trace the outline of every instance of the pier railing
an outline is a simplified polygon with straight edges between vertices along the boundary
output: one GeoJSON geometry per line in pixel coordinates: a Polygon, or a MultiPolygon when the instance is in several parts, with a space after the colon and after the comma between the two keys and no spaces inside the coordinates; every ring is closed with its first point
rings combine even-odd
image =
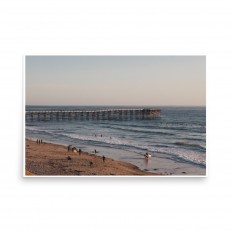
{"type": "Polygon", "coordinates": [[[26,120],[56,120],[75,119],[100,120],[98,119],[104,120],[109,119],[107,120],[118,119],[150,119],[155,118],[160,116],[161,110],[159,109],[109,109],[105,110],[46,110],[30,111],[26,111],[26,120]]]}

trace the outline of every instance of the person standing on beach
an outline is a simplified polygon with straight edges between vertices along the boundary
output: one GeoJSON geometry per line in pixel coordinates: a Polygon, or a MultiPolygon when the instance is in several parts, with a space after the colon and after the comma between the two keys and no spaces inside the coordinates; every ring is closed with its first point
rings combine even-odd
{"type": "Polygon", "coordinates": [[[105,162],[105,158],[106,159],[104,155],[103,157],[103,162],[105,162]]]}
{"type": "Polygon", "coordinates": [[[71,150],[72,146],[73,145],[68,145],[67,150],[68,148],[68,152],[71,150]]]}

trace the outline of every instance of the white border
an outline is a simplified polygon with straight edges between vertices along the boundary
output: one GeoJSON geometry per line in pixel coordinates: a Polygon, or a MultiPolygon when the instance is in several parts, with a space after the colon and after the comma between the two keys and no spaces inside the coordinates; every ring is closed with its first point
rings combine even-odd
{"type": "Polygon", "coordinates": [[[25,111],[25,106],[26,106],[25,104],[26,100],[25,102],[26,96],[26,79],[25,74],[26,76],[25,69],[26,64],[25,60],[25,57],[27,56],[23,56],[22,59],[23,71],[22,69],[23,73],[23,79],[22,77],[23,85],[23,95],[22,99],[23,103],[22,106],[22,110],[23,116],[22,114],[23,131],[23,177],[26,177],[26,172],[25,168],[26,168],[25,164],[26,160],[26,147],[25,149],[26,141],[26,137],[25,132],[26,128],[25,111]]]}
{"type": "Polygon", "coordinates": [[[11,0],[0,2],[1,61],[0,76],[1,112],[1,170],[0,179],[1,183],[0,200],[0,230],[9,231],[15,230],[52,231],[77,231],[118,231],[154,230],[161,231],[206,231],[231,231],[230,209],[231,205],[231,188],[229,183],[231,174],[230,136],[231,126],[230,119],[231,111],[230,102],[231,70],[230,66],[231,54],[231,26],[230,1],[168,0],[150,1],[133,0],[119,1],[114,0],[56,1],[52,0],[46,1],[11,0]],[[68,53],[81,54],[163,54],[207,54],[206,109],[206,143],[209,178],[126,178],[26,178],[22,178],[22,136],[23,132],[22,121],[22,55],[35,53],[62,54],[68,53]]]}

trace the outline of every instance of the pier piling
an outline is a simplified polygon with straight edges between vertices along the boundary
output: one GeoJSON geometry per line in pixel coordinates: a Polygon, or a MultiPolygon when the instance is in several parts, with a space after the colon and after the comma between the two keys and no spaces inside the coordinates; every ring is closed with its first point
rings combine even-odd
{"type": "Polygon", "coordinates": [[[58,111],[59,110],[35,111],[26,111],[26,115],[25,116],[26,120],[30,119],[31,120],[45,120],[43,121],[56,119],[57,120],[62,120],[69,119],[67,120],[76,119],[85,120],[83,119],[92,120],[126,120],[131,119],[129,120],[135,119],[139,120],[140,119],[152,119],[160,116],[161,110],[159,109],[108,109],[106,110],[97,110],[91,111],[85,110],[74,110],[70,111],[70,110],[66,111],[62,110],[58,111]]]}

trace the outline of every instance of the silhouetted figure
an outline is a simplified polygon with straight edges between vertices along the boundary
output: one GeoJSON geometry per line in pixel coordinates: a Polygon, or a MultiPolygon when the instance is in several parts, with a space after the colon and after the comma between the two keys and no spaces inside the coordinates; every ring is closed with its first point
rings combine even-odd
{"type": "Polygon", "coordinates": [[[101,136],[102,138],[102,133],[101,136]]]}
{"type": "Polygon", "coordinates": [[[41,138],[41,140],[41,145],[43,142],[41,138]]]}
{"type": "Polygon", "coordinates": [[[101,157],[103,158],[103,162],[105,162],[105,158],[106,160],[105,156],[101,157]]]}
{"type": "Polygon", "coordinates": [[[67,150],[68,148],[68,152],[71,151],[72,147],[72,145],[68,145],[67,150]]]}
{"type": "Polygon", "coordinates": [[[38,138],[36,142],[37,142],[38,145],[38,138]]]}
{"type": "Polygon", "coordinates": [[[144,162],[146,169],[148,169],[149,161],[149,159],[148,158],[144,158],[144,162]]]}
{"type": "Polygon", "coordinates": [[[83,150],[79,149],[79,155],[81,155],[82,151],[83,150]]]}
{"type": "Polygon", "coordinates": [[[71,160],[71,157],[69,156],[68,155],[67,160],[71,160]]]}
{"type": "Polygon", "coordinates": [[[40,145],[40,140],[38,141],[39,143],[40,145]]]}
{"type": "Polygon", "coordinates": [[[93,164],[94,163],[90,161],[90,168],[93,164]]]}
{"type": "Polygon", "coordinates": [[[151,153],[150,155],[147,151],[144,155],[145,158],[151,158],[151,153]]]}

